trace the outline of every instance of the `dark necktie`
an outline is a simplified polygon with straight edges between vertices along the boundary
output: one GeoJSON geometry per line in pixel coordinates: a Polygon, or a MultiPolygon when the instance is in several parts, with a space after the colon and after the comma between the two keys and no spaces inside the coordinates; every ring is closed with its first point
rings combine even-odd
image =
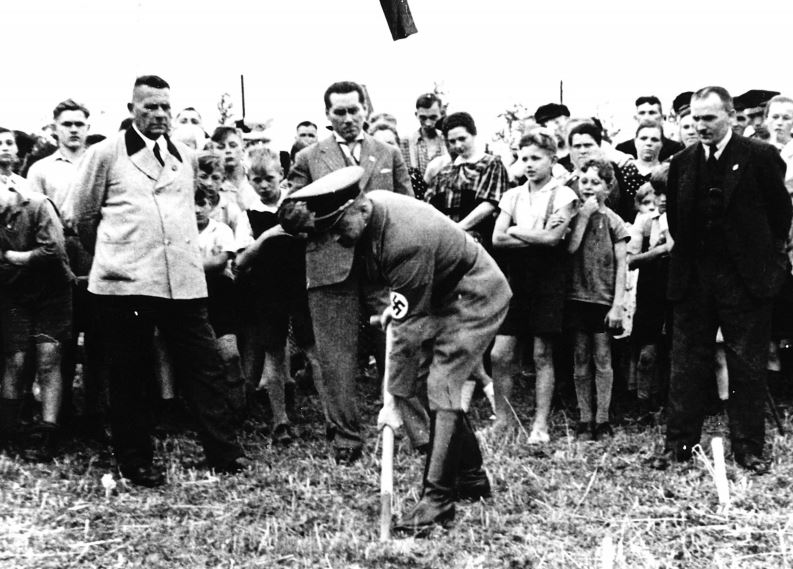
{"type": "Polygon", "coordinates": [[[713,145],[709,145],[707,146],[709,154],[707,161],[707,165],[710,171],[716,171],[718,164],[718,160],[716,157],[716,152],[717,148],[715,144],[713,145]]]}
{"type": "Polygon", "coordinates": [[[351,143],[345,142],[340,142],[340,145],[345,146],[347,150],[346,153],[342,147],[342,152],[345,158],[345,162],[347,162],[348,166],[359,165],[360,161],[359,157],[356,157],[355,151],[360,148],[358,141],[356,140],[351,143]]]}
{"type": "Polygon", "coordinates": [[[161,165],[162,166],[164,165],[164,161],[160,151],[159,143],[155,143],[153,147],[153,151],[155,156],[161,165]]]}

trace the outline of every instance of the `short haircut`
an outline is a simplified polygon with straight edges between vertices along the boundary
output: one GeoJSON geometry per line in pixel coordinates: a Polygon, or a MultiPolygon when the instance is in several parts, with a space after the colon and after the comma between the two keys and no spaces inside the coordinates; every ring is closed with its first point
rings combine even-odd
{"type": "Polygon", "coordinates": [[[364,106],[366,102],[366,97],[363,89],[361,85],[357,83],[349,81],[342,81],[340,82],[336,82],[330,85],[326,90],[324,94],[324,99],[325,109],[327,110],[331,108],[330,98],[331,94],[339,94],[358,93],[359,101],[364,106]]]}
{"type": "Polygon", "coordinates": [[[145,86],[155,89],[170,89],[170,85],[162,78],[156,75],[144,75],[136,78],[134,85],[134,87],[145,86]]]}
{"type": "Polygon", "coordinates": [[[519,142],[519,149],[525,147],[535,145],[553,157],[555,157],[558,151],[558,147],[555,135],[545,128],[535,128],[522,136],[519,142]]]}
{"type": "Polygon", "coordinates": [[[185,107],[178,112],[176,116],[177,116],[177,118],[186,112],[195,112],[198,116],[200,120],[202,117],[200,113],[195,107],[189,106],[185,107]]]}
{"type": "Polygon", "coordinates": [[[15,138],[16,138],[15,132],[7,128],[0,126],[0,134],[9,133],[9,132],[13,134],[14,134],[15,138]]]}
{"type": "Polygon", "coordinates": [[[666,195],[667,191],[667,183],[670,164],[669,162],[665,162],[652,169],[649,181],[653,188],[656,195],[666,195]]]}
{"type": "Polygon", "coordinates": [[[316,130],[318,130],[318,128],[316,124],[310,121],[306,120],[302,121],[296,125],[296,130],[301,128],[302,127],[312,127],[316,130]]]}
{"type": "Polygon", "coordinates": [[[206,174],[210,174],[216,171],[222,174],[224,173],[223,163],[221,157],[217,154],[210,152],[203,152],[198,155],[197,161],[198,169],[206,174]]]}
{"type": "Polygon", "coordinates": [[[395,116],[389,113],[385,112],[371,114],[367,122],[372,126],[383,123],[392,125],[396,127],[397,123],[397,120],[395,116]]]}
{"type": "Polygon", "coordinates": [[[261,174],[274,171],[283,174],[283,169],[280,161],[280,157],[270,150],[266,148],[258,148],[249,154],[249,166],[248,170],[250,173],[261,174]]]}
{"type": "Polygon", "coordinates": [[[473,118],[468,112],[458,112],[448,115],[445,119],[443,125],[443,132],[446,137],[453,128],[460,127],[465,128],[467,132],[473,136],[477,134],[476,126],[473,118]]]}
{"type": "Polygon", "coordinates": [[[422,108],[425,109],[431,108],[436,102],[439,106],[443,106],[441,100],[435,93],[426,93],[419,96],[416,101],[416,109],[422,108]]]}
{"type": "Polygon", "coordinates": [[[394,125],[388,122],[381,121],[373,125],[370,130],[369,134],[373,135],[375,132],[385,130],[392,132],[395,136],[397,142],[398,144],[400,140],[398,132],[394,125]]]}
{"type": "Polygon", "coordinates": [[[220,199],[219,193],[207,191],[203,188],[196,188],[194,191],[194,203],[197,205],[201,205],[208,204],[213,207],[214,207],[219,203],[220,199]]]}
{"type": "Polygon", "coordinates": [[[574,135],[590,135],[599,147],[602,143],[602,129],[592,122],[588,120],[579,123],[570,129],[568,136],[568,144],[572,146],[572,140],[574,135]]]}
{"type": "Polygon", "coordinates": [[[616,181],[615,172],[613,166],[609,161],[598,158],[587,159],[579,168],[582,174],[592,168],[597,168],[599,177],[604,181],[608,189],[611,190],[614,188],[616,181]]]}
{"type": "Polygon", "coordinates": [[[774,103],[793,104],[793,99],[787,96],[781,95],[776,95],[770,99],[766,105],[765,110],[765,116],[767,119],[770,107],[774,103]]]}
{"type": "Polygon", "coordinates": [[[232,126],[222,125],[215,128],[210,139],[213,143],[222,143],[226,141],[230,136],[238,136],[241,140],[242,136],[239,130],[232,126]]]}
{"type": "Polygon", "coordinates": [[[646,128],[651,128],[659,130],[662,138],[663,138],[664,134],[662,125],[654,121],[644,120],[637,126],[634,137],[638,136],[640,131],[646,128]]]}
{"type": "Polygon", "coordinates": [[[698,99],[700,100],[706,98],[712,94],[715,94],[722,102],[725,111],[729,113],[734,112],[734,107],[733,98],[726,89],[720,86],[707,86],[698,90],[692,95],[692,99],[698,99]]]}
{"type": "Polygon", "coordinates": [[[640,186],[636,193],[634,197],[634,204],[636,209],[638,209],[643,201],[648,195],[653,194],[654,196],[654,189],[650,182],[646,182],[640,186]]]}
{"type": "Polygon", "coordinates": [[[90,114],[87,108],[83,105],[70,98],[57,104],[53,110],[53,119],[57,120],[61,113],[68,111],[79,111],[84,114],[86,119],[89,118],[90,114]]]}
{"type": "Polygon", "coordinates": [[[635,107],[639,108],[638,107],[645,104],[657,105],[661,113],[663,112],[661,100],[657,96],[653,95],[649,95],[647,96],[642,96],[638,97],[635,101],[635,107]]]}

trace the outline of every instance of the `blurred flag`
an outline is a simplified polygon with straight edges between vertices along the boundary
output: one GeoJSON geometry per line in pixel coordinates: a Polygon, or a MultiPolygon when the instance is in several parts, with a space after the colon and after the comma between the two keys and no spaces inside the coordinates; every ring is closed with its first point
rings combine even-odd
{"type": "Polygon", "coordinates": [[[385,15],[392,37],[394,41],[408,37],[418,31],[413,20],[407,0],[379,0],[385,15]]]}

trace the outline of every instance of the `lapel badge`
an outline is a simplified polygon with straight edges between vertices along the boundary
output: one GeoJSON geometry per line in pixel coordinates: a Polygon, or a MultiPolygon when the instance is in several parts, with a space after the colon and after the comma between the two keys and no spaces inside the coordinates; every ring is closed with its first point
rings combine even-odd
{"type": "Polygon", "coordinates": [[[377,159],[373,156],[371,155],[370,154],[369,159],[371,162],[375,162],[376,160],[377,159]]]}
{"type": "Polygon", "coordinates": [[[738,170],[739,166],[737,163],[732,166],[732,171],[734,171],[738,170]]]}

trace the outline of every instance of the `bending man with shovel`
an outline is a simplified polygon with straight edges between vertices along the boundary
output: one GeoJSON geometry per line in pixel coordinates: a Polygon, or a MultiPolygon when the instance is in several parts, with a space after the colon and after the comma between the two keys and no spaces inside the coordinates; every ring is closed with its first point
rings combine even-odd
{"type": "Polygon", "coordinates": [[[390,288],[390,306],[381,318],[383,323],[390,322],[390,349],[387,354],[387,386],[390,394],[380,420],[398,427],[400,406],[419,393],[426,376],[431,422],[430,441],[421,500],[393,526],[395,530],[419,532],[454,519],[456,500],[490,497],[490,483],[483,468],[480,448],[463,406],[462,389],[504,319],[511,294],[507,281],[491,257],[455,224],[432,207],[409,197],[376,190],[363,195],[358,185],[363,169],[353,166],[333,172],[287,197],[279,211],[280,224],[287,232],[308,234],[310,239],[328,233],[343,246],[354,248],[367,279],[390,288]]]}

